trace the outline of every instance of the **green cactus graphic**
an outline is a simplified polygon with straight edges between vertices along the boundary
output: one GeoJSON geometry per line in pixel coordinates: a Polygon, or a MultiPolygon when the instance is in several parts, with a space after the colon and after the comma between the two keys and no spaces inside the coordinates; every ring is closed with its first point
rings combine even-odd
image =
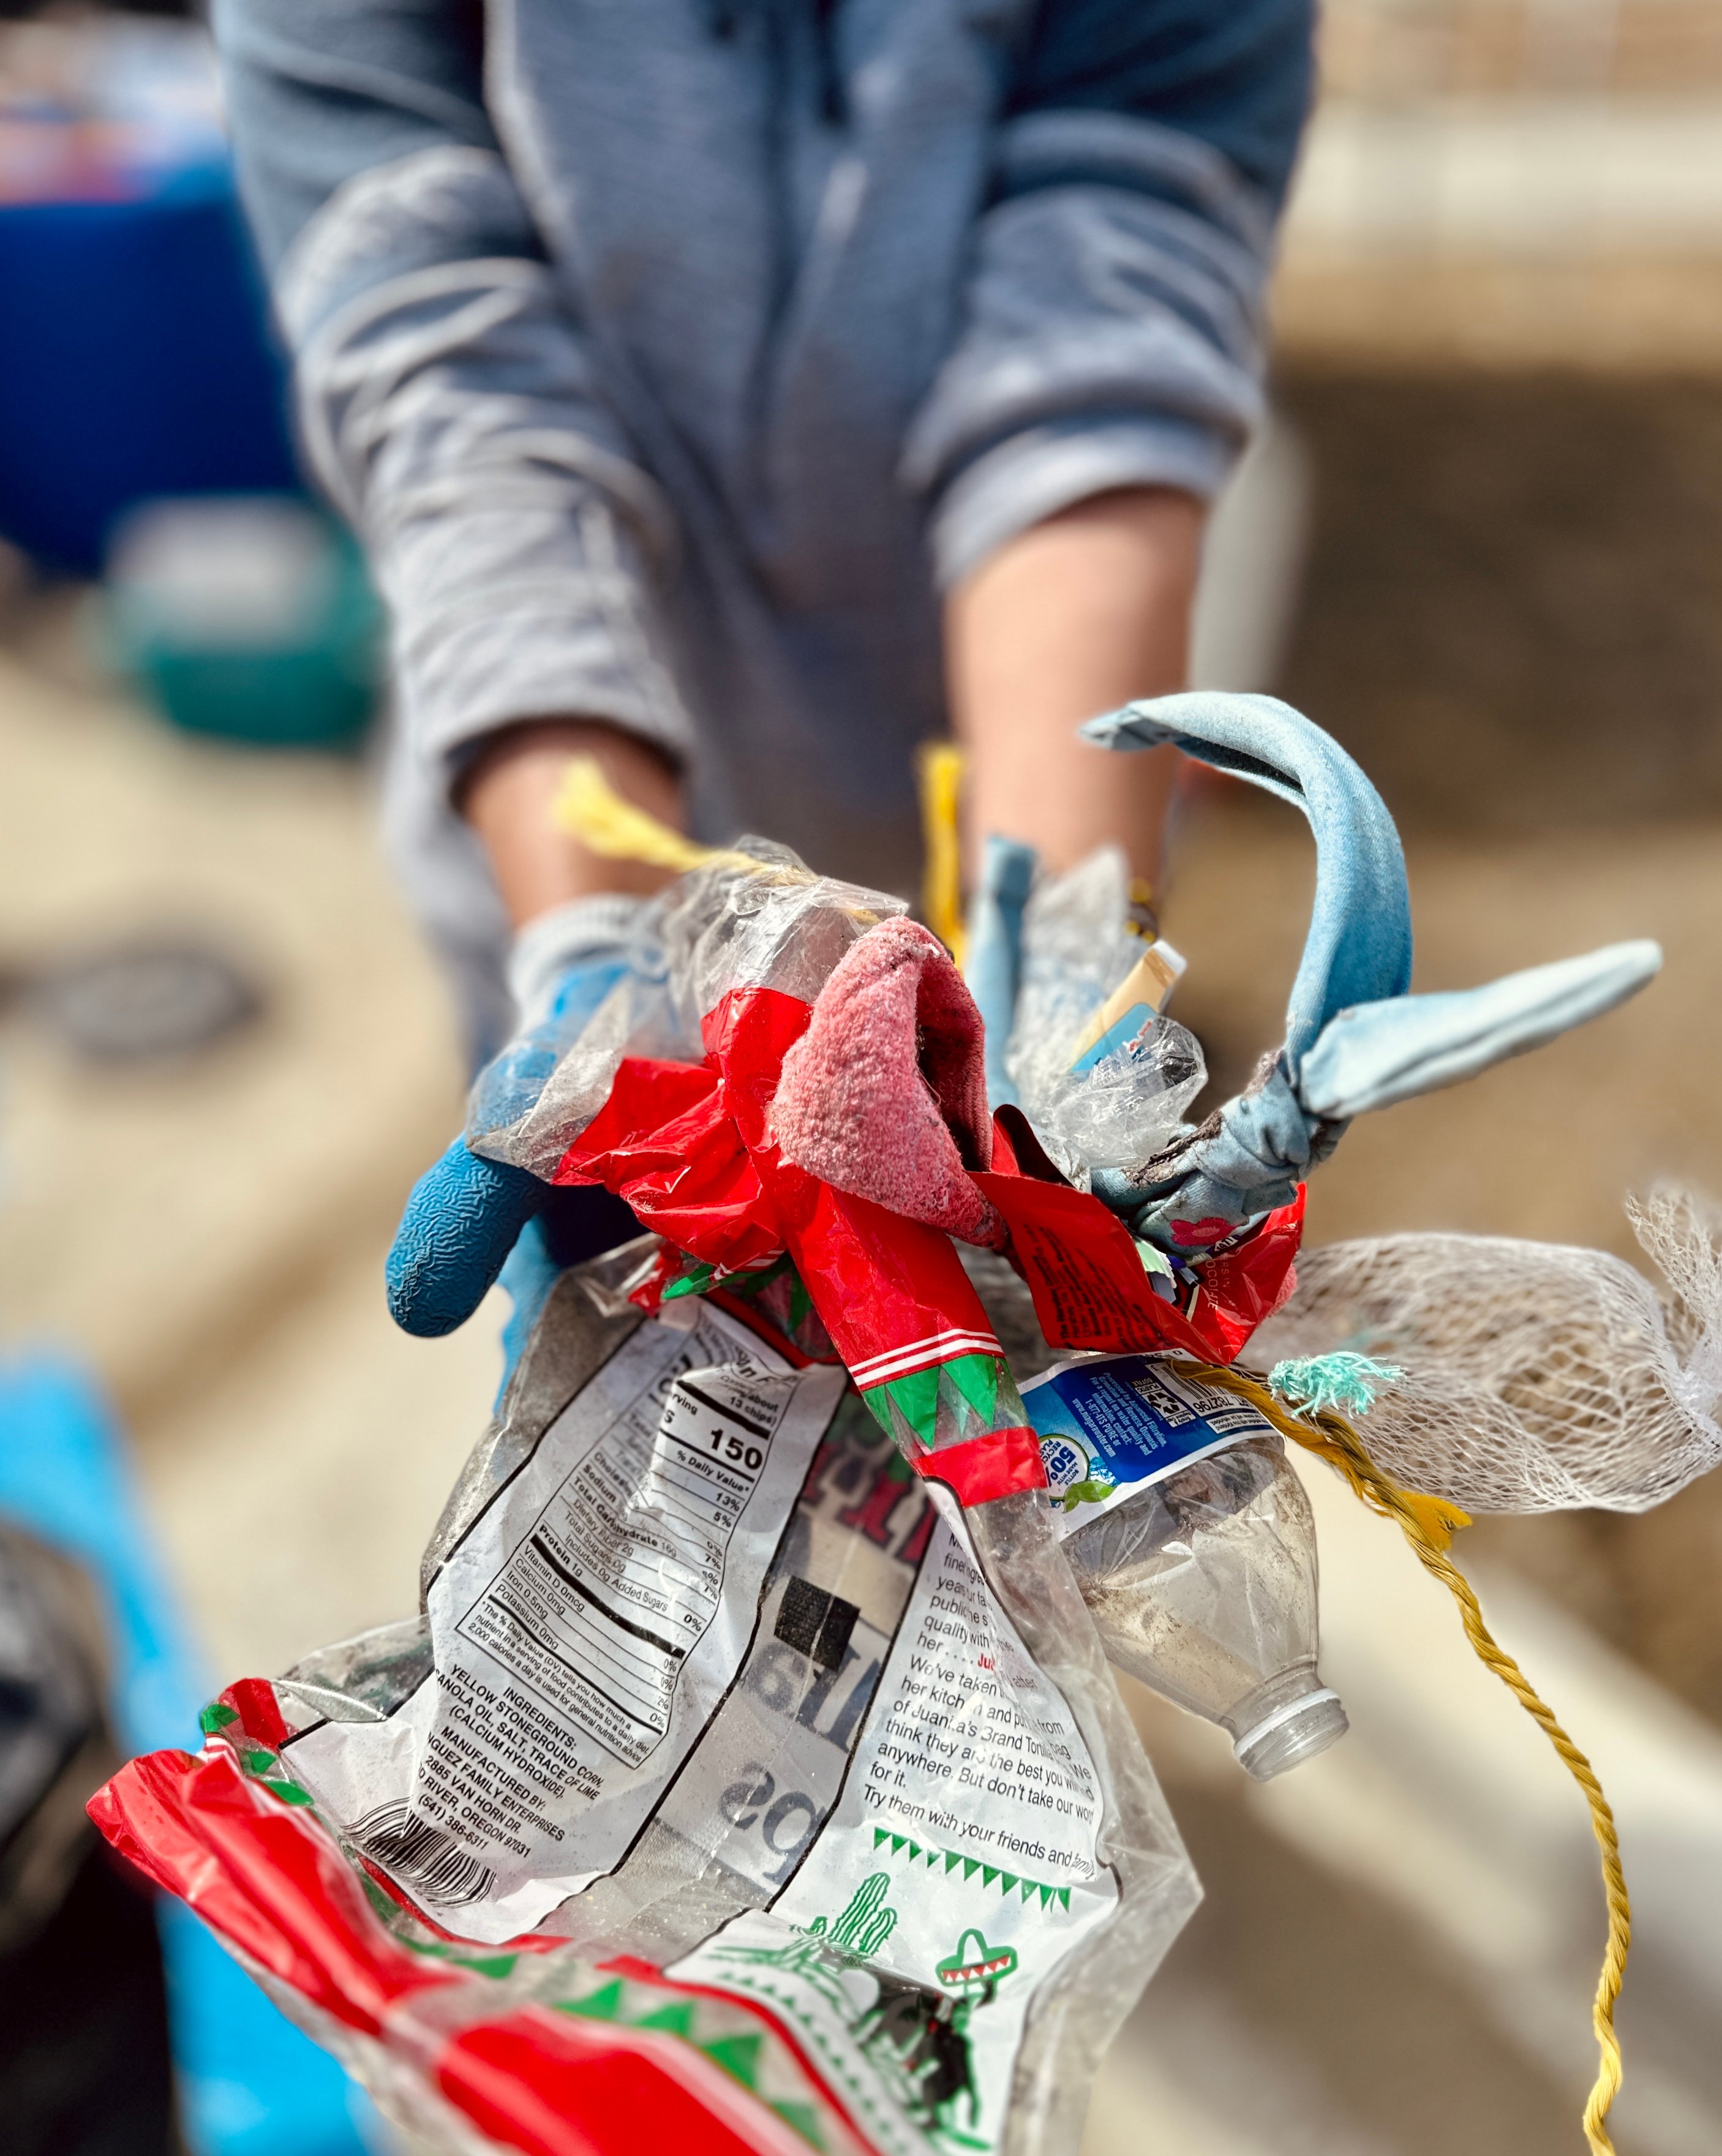
{"type": "Polygon", "coordinates": [[[897,1912],[885,1903],[890,1883],[888,1875],[882,1871],[869,1876],[856,1890],[828,1935],[833,1946],[864,1959],[875,1954],[891,1936],[897,1920],[897,1912]]]}

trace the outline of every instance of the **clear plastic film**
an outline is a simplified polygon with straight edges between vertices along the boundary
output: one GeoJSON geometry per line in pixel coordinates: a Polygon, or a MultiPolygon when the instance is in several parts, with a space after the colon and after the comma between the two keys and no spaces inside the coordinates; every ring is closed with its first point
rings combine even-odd
{"type": "Polygon", "coordinates": [[[575,1040],[558,1056],[532,1106],[506,1127],[470,1129],[467,1141],[475,1152],[525,1168],[547,1181],[552,1179],[570,1141],[588,1126],[604,1106],[625,1056],[681,1060],[697,1050],[679,1024],[659,947],[648,927],[637,936],[631,968],[616,982],[575,1040]]]}
{"type": "Polygon", "coordinates": [[[810,1003],[846,949],[877,921],[907,911],[902,900],[813,874],[791,850],[764,839],[747,837],[737,848],[683,874],[642,914],[630,941],[627,968],[576,1038],[557,1058],[529,1111],[505,1127],[475,1129],[468,1135],[475,1150],[552,1180],[569,1146],[604,1107],[625,1057],[697,1064],[705,1053],[701,1023],[728,992],[741,988],[769,988],[810,1003]]]}
{"type": "Polygon", "coordinates": [[[1716,1406],[1722,1388],[1722,1274],[1717,1213],[1689,1192],[1666,1188],[1627,1209],[1637,1235],[1668,1283],[1662,1294],[1636,1269],[1609,1254],[1569,1246],[1455,1235],[1410,1235],[1329,1245],[1300,1255],[1296,1294],[1252,1342],[1251,1361],[1259,1365],[1344,1350],[1371,1357],[1391,1373],[1356,1423],[1373,1458],[1402,1486],[1447,1499],[1471,1512],[1529,1512],[1587,1507],[1637,1512],[1663,1502],[1722,1460],[1716,1406]]]}
{"type": "Polygon", "coordinates": [[[1024,1109],[1058,1167],[1082,1188],[1094,1168],[1124,1166],[1160,1151],[1179,1131],[1186,1109],[1206,1081],[1200,1045],[1188,1030],[1165,1017],[1113,1049],[1079,1075],[1072,1070],[1083,1035],[1110,996],[1127,980],[1149,947],[1132,922],[1128,873],[1123,853],[1111,847],[1098,850],[1067,875],[1039,882],[1023,908],[1020,983],[1006,1064],[1024,1109]]]}
{"type": "Polygon", "coordinates": [[[876,921],[908,911],[902,899],[814,874],[789,847],[748,836],[732,852],[681,877],[661,901],[661,929],[680,1022],[686,1034],[697,1040],[702,1019],[732,990],[755,987],[771,988],[811,1004],[846,950],[876,921]],[[757,874],[738,865],[736,855],[752,857],[760,864],[757,874]]]}

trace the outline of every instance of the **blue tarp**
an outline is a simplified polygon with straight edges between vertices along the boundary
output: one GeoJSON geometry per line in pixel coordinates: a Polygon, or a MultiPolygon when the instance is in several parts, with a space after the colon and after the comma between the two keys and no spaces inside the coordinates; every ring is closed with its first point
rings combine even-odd
{"type": "MultiPolygon", "coordinates": [[[[0,1359],[0,1512],[82,1562],[105,1595],[113,1651],[112,1718],[117,1739],[127,1753],[199,1746],[198,1713],[211,1691],[153,1543],[121,1432],[95,1386],[71,1358],[41,1352],[0,1359]]],[[[370,2104],[334,2061],[293,2027],[186,1909],[165,1900],[159,1905],[184,2132],[194,2156],[364,2156],[384,2145],[370,2104]]]]}
{"type": "Polygon", "coordinates": [[[300,482],[285,417],[285,377],[227,166],[196,167],[141,200],[0,205],[0,535],[53,568],[97,574],[113,523],[129,506],[153,496],[298,490],[300,482]]]}

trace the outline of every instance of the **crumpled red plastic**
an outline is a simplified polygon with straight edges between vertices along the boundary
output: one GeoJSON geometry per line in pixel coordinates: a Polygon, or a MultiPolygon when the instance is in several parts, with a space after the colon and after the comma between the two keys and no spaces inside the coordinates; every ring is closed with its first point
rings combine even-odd
{"type": "MultiPolygon", "coordinates": [[[[852,1373],[915,1344],[955,1332],[990,1340],[992,1330],[948,1235],[825,1183],[783,1159],[768,1122],[785,1054],[810,1024],[810,1005],[774,989],[748,988],[729,993],[704,1021],[707,1057],[699,1066],[630,1059],[622,1064],[604,1106],[558,1163],[558,1183],[599,1183],[628,1201],[643,1222],[697,1258],[727,1271],[789,1251],[828,1331],[852,1373]]],[[[1155,1294],[1128,1229],[1092,1195],[1023,1172],[1005,1129],[999,1127],[991,1170],[970,1172],[978,1190],[1007,1224],[1009,1257],[1030,1287],[1046,1339],[1067,1348],[1119,1352],[1161,1348],[1227,1364],[1293,1291],[1305,1204],[1303,1192],[1236,1246],[1206,1260],[1185,1308],[1155,1294]]]]}
{"type": "Polygon", "coordinates": [[[630,1204],[641,1222],[704,1261],[730,1270],[788,1250],[843,1361],[852,1372],[916,1343],[955,1331],[991,1340],[991,1325],[947,1235],[831,1186],[784,1160],[768,1127],[784,1052],[807,1027],[811,1006],[775,989],[747,988],[729,993],[704,1021],[707,1056],[699,1067],[633,1060],[622,1064],[604,1109],[565,1153],[553,1179],[561,1183],[600,1183],[630,1204]]]}
{"type": "MultiPolygon", "coordinates": [[[[795,2156],[807,2146],[768,2107],[698,2051],[647,2028],[612,2025],[539,2005],[511,2002],[483,1974],[409,1950],[368,1907],[361,1879],[316,1817],[244,1773],[227,1743],[213,1738],[200,1756],[167,1750],[131,1761],[90,1800],[89,1814],[110,1844],[158,1885],[182,1899],[249,1964],[357,2037],[397,2048],[414,2058],[459,2118],[497,2147],[532,2156],[633,2156],[640,2149],[675,2149],[683,2156],[795,2156]]],[[[616,1958],[584,1974],[635,1975],[663,1985],[667,2003],[688,1995],[650,1966],[616,1958]]],[[[534,1936],[503,1950],[557,1956],[561,1942],[534,1936]]],[[[758,2014],[759,2041],[785,2041],[774,2022],[758,2014]]],[[[752,2010],[727,2000],[743,2018],[752,2010]]]]}
{"type": "Polygon", "coordinates": [[[1288,1300],[1296,1286],[1294,1260],[1302,1236],[1306,1194],[1301,1185],[1295,1202],[1269,1214],[1252,1236],[1204,1263],[1187,1309],[1155,1294],[1128,1230],[1098,1199],[1068,1186],[995,1171],[974,1178],[1005,1219],[1010,1237],[1006,1254],[1031,1291],[1040,1325],[1048,1342],[1074,1349],[1117,1353],[1168,1348],[1214,1363],[1230,1364],[1256,1329],[1288,1300]]]}

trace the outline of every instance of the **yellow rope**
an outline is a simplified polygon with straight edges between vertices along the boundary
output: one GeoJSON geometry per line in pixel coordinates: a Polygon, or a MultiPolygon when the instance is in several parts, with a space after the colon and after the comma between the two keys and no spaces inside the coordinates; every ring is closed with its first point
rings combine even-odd
{"type": "Polygon", "coordinates": [[[1374,1464],[1355,1429],[1333,1411],[1306,1411],[1302,1419],[1290,1412],[1260,1382],[1239,1371],[1195,1362],[1179,1362],[1175,1369],[1249,1401],[1285,1436],[1311,1450],[1335,1467],[1370,1509],[1397,1523],[1421,1563],[1446,1587],[1458,1605],[1466,1635],[1477,1656],[1507,1686],[1542,1730],[1585,1795],[1599,1851],[1608,1913],[1608,1939],[1593,2005],[1592,2020],[1600,2056],[1598,2071],[1584,2110],[1583,2128],[1592,2156],[1615,2156],[1605,2120],[1622,2081],[1622,2061],[1613,2020],[1630,1944],[1631,1914],[1613,1815],[1592,1768],[1514,1661],[1493,1639],[1470,1584],[1446,1553],[1455,1530],[1468,1523],[1468,1515],[1444,1501],[1402,1489],[1374,1464]]]}
{"type": "Polygon", "coordinates": [[[964,953],[965,930],[962,910],[959,806],[959,788],[965,762],[964,752],[953,742],[936,742],[924,743],[917,756],[925,855],[923,910],[927,926],[944,942],[960,967],[964,953]]]}

